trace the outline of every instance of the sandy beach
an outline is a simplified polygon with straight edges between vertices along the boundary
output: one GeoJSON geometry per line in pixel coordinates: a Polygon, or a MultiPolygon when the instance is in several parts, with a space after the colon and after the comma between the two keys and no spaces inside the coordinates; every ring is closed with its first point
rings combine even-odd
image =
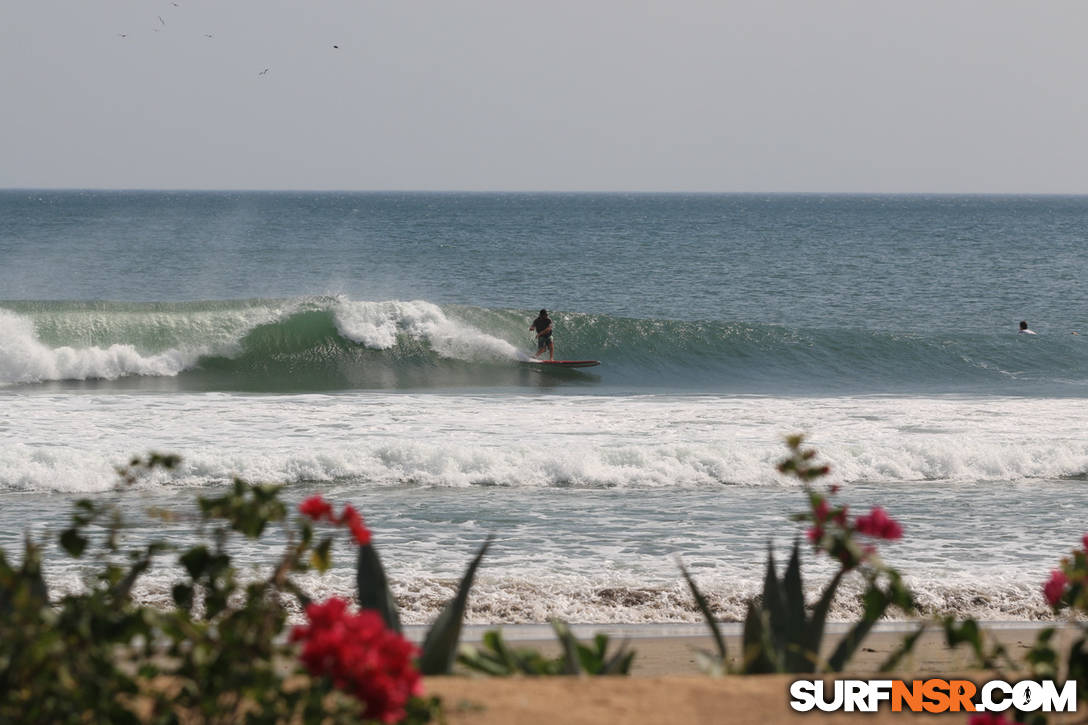
{"type": "MultiPolygon", "coordinates": [[[[797,677],[790,675],[708,677],[700,673],[695,663],[695,650],[714,648],[709,636],[631,637],[631,645],[637,652],[631,677],[598,678],[509,678],[443,677],[426,679],[426,693],[442,696],[449,725],[478,725],[568,723],[752,723],[802,718],[809,722],[835,722],[862,718],[869,722],[900,722],[935,716],[881,711],[877,714],[794,713],[789,707],[788,687],[797,677]]],[[[975,670],[968,647],[946,648],[942,631],[926,631],[915,648],[889,678],[961,677],[978,682],[994,678],[994,674],[975,670]]],[[[870,679],[903,639],[904,631],[873,632],[851,663],[847,673],[870,679]]],[[[986,628],[987,637],[1003,644],[1014,661],[1020,661],[1033,642],[1039,627],[1021,624],[994,624],[986,628]]],[[[558,651],[553,640],[518,640],[511,645],[537,648],[544,653],[553,654],[558,651]]],[[[1076,632],[1065,627],[1056,635],[1063,651],[1070,645],[1076,632]]],[[[726,635],[731,657],[739,648],[738,634],[726,635]]],[[[948,713],[941,718],[966,722],[967,715],[948,713]]],[[[828,637],[828,648],[837,638],[828,637]]]]}

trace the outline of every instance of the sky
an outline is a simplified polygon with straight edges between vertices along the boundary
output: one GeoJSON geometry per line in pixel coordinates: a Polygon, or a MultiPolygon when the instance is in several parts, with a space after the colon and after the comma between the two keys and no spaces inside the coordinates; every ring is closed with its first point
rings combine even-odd
{"type": "Polygon", "coordinates": [[[633,191],[930,193],[1088,193],[1088,2],[986,0],[660,0],[5,0],[0,15],[0,188],[633,191]]]}

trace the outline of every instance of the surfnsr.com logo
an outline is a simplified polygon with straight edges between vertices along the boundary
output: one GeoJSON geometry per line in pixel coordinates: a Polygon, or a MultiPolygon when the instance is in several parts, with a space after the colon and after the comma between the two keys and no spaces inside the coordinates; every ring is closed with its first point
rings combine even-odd
{"type": "Polygon", "coordinates": [[[937,713],[950,712],[1002,712],[1012,707],[1022,712],[1076,712],[1076,680],[1069,680],[1059,687],[1055,681],[1027,681],[1011,682],[992,680],[979,685],[967,680],[950,680],[933,678],[925,680],[833,680],[826,683],[822,680],[796,680],[790,686],[790,706],[795,711],[806,712],[816,709],[826,712],[875,712],[881,709],[888,709],[893,712],[937,713]]]}

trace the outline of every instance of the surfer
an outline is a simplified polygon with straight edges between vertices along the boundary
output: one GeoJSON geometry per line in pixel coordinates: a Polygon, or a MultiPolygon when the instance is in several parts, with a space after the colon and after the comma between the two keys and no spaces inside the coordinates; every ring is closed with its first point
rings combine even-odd
{"type": "Polygon", "coordinates": [[[538,349],[534,357],[539,358],[543,353],[546,348],[549,353],[549,360],[554,360],[554,349],[552,339],[552,322],[548,316],[546,309],[541,309],[539,315],[528,328],[536,333],[538,349]]]}
{"type": "Polygon", "coordinates": [[[1035,335],[1036,333],[1028,328],[1028,323],[1022,320],[1019,324],[1019,334],[1026,334],[1035,335]]]}

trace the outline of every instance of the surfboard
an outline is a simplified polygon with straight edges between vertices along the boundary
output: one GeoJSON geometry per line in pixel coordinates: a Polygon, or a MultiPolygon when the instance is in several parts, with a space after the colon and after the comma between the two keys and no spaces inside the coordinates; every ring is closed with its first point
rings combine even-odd
{"type": "Polygon", "coordinates": [[[566,368],[578,368],[591,367],[600,365],[600,361],[594,360],[524,360],[520,363],[528,365],[537,365],[549,367],[566,368]]]}

